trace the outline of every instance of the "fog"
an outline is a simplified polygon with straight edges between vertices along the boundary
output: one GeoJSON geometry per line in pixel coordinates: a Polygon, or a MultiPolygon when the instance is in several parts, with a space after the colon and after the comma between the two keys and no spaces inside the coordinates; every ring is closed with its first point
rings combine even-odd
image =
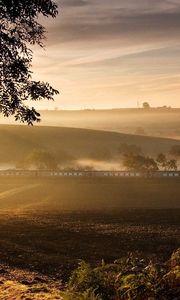
{"type": "Polygon", "coordinates": [[[106,110],[93,110],[71,111],[63,111],[59,110],[51,111],[41,111],[42,122],[40,123],[41,125],[70,127],[83,128],[103,130],[119,132],[131,134],[140,134],[150,136],[165,137],[177,139],[180,139],[180,109],[168,109],[151,109],[147,111],[142,109],[128,109],[106,110]]]}
{"type": "Polygon", "coordinates": [[[113,171],[118,170],[123,170],[124,168],[121,161],[102,161],[90,159],[80,159],[78,160],[77,160],[73,163],[69,164],[65,164],[65,165],[60,167],[61,170],[71,168],[75,170],[95,170],[99,171],[104,170],[109,170],[113,171]]]}
{"type": "MultiPolygon", "coordinates": [[[[41,115],[41,122],[37,125],[44,126],[67,127],[77,128],[92,129],[110,131],[125,133],[130,134],[171,138],[176,139],[180,139],[180,109],[160,108],[154,108],[149,110],[139,109],[124,109],[102,110],[82,110],[78,111],[52,110],[46,110],[40,111],[41,115]]],[[[19,123],[14,121],[13,117],[5,118],[0,114],[0,124],[18,125],[19,123]]]]}

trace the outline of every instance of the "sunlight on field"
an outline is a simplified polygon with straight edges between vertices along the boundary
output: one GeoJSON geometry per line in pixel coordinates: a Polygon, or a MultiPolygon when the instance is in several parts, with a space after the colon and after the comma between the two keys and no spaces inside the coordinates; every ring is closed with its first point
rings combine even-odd
{"type": "Polygon", "coordinates": [[[3,186],[2,191],[0,188],[0,209],[12,209],[35,208],[45,210],[99,210],[103,209],[108,210],[137,207],[146,208],[171,208],[180,207],[179,198],[179,191],[180,187],[179,182],[179,178],[110,178],[99,178],[95,177],[89,178],[82,178],[40,177],[5,177],[1,176],[1,187],[3,186]]]}
{"type": "Polygon", "coordinates": [[[48,284],[35,284],[37,283],[28,285],[30,286],[21,283],[17,281],[7,280],[7,281],[0,277],[1,282],[0,289],[0,300],[22,300],[20,299],[28,300],[51,300],[53,299],[62,300],[62,298],[60,294],[60,292],[57,288],[49,287],[48,284]]]}
{"type": "Polygon", "coordinates": [[[0,192],[0,200],[3,200],[9,197],[15,196],[16,194],[20,193],[25,192],[34,188],[38,187],[41,184],[29,184],[29,185],[21,187],[14,188],[6,191],[0,192]]]}

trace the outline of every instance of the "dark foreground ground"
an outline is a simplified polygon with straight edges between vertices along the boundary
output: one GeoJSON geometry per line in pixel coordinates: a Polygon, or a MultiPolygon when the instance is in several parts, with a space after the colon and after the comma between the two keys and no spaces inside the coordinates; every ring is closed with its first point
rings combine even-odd
{"type": "Polygon", "coordinates": [[[111,262],[120,257],[125,256],[130,252],[140,251],[144,256],[152,257],[156,256],[160,259],[164,260],[168,258],[172,252],[180,246],[179,222],[180,218],[180,209],[161,210],[145,209],[125,209],[125,210],[110,212],[57,212],[44,212],[30,211],[18,213],[6,212],[0,214],[0,251],[1,263],[16,267],[39,272],[43,274],[65,279],[69,276],[71,270],[75,268],[81,259],[85,260],[93,265],[99,262],[103,259],[107,262],[111,262]]]}
{"type": "Polygon", "coordinates": [[[170,256],[172,252],[180,246],[180,179],[176,178],[159,179],[93,178],[77,179],[71,178],[16,178],[0,177],[0,263],[14,267],[21,268],[31,271],[37,271],[43,274],[60,278],[66,279],[78,263],[82,259],[95,265],[103,259],[107,262],[111,262],[116,259],[126,255],[130,252],[139,252],[148,257],[156,256],[160,259],[165,260],[170,256]]]}

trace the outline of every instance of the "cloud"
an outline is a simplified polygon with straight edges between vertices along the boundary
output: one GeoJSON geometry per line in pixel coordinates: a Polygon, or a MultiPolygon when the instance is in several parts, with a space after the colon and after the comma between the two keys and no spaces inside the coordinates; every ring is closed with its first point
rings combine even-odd
{"type": "Polygon", "coordinates": [[[170,93],[170,89],[172,89],[173,100],[176,104],[180,97],[175,92],[178,88],[180,57],[180,43],[179,39],[180,33],[180,0],[175,0],[72,0],[59,0],[58,2],[60,9],[58,17],[52,20],[48,18],[42,18],[48,32],[47,47],[47,51],[42,53],[42,49],[34,51],[36,55],[34,63],[35,68],[41,76],[45,76],[45,79],[55,83],[57,88],[62,91],[60,98],[63,103],[73,103],[73,105],[80,105],[84,99],[84,94],[87,102],[92,98],[98,103],[102,103],[102,93],[101,86],[104,90],[104,100],[107,104],[109,99],[117,103],[121,99],[132,101],[133,97],[145,97],[148,93],[154,96],[157,91],[161,95],[162,101],[167,101],[170,93]]]}
{"type": "Polygon", "coordinates": [[[58,5],[63,7],[64,6],[73,8],[71,7],[79,7],[84,6],[88,4],[88,1],[82,0],[60,0],[62,1],[58,1],[58,5]]]}
{"type": "Polygon", "coordinates": [[[60,0],[60,12],[56,20],[46,19],[45,24],[48,31],[48,38],[47,43],[49,46],[54,45],[61,47],[62,44],[67,43],[71,43],[75,47],[80,43],[83,48],[87,45],[91,48],[101,45],[113,43],[115,47],[131,45],[138,45],[150,43],[158,44],[162,43],[166,44],[177,43],[178,37],[180,34],[180,5],[179,1],[167,0],[125,0],[103,0],[99,1],[95,0],[60,0]]]}

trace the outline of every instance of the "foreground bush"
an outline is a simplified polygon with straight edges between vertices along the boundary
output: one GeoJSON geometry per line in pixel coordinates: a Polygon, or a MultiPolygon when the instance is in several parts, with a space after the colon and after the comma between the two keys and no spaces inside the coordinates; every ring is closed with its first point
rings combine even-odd
{"type": "Polygon", "coordinates": [[[142,259],[133,255],[129,255],[129,257],[117,260],[112,264],[105,264],[103,261],[100,267],[93,268],[88,264],[83,261],[79,264],[78,268],[73,272],[68,285],[68,290],[64,295],[64,300],[129,300],[133,299],[138,300],[178,300],[180,295],[180,248],[177,251],[173,253],[169,261],[164,263],[149,261],[146,259],[142,259]]]}

